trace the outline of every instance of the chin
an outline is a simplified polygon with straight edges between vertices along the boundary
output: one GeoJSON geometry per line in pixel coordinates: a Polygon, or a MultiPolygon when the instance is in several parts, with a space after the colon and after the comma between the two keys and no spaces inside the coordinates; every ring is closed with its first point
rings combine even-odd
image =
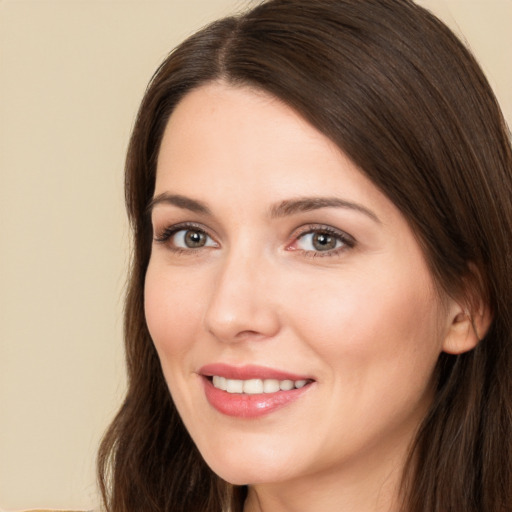
{"type": "Polygon", "coordinates": [[[213,472],[229,483],[235,485],[251,485],[265,483],[275,483],[293,477],[290,471],[291,467],[295,472],[297,469],[297,457],[295,456],[293,461],[285,460],[286,458],[282,452],[278,450],[269,450],[268,448],[262,451],[254,450],[249,451],[239,450],[234,446],[222,452],[221,454],[210,454],[204,457],[206,462],[213,472]]]}

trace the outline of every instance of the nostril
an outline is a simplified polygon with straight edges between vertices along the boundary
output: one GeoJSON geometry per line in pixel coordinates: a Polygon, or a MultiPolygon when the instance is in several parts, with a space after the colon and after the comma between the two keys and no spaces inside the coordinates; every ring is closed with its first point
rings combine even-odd
{"type": "Polygon", "coordinates": [[[262,333],[259,332],[254,330],[245,330],[236,334],[236,338],[240,338],[238,339],[245,338],[252,338],[260,336],[262,336],[262,333]]]}

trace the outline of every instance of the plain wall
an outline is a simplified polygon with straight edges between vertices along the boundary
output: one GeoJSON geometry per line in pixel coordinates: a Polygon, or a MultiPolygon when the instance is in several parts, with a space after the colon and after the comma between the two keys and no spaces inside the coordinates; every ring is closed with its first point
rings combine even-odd
{"type": "MultiPolygon", "coordinates": [[[[94,470],[95,454],[101,436],[120,403],[124,387],[122,336],[122,306],[129,242],[123,203],[123,159],[131,127],[147,81],[161,60],[176,43],[208,21],[251,4],[251,0],[111,0],[0,0],[0,506],[9,509],[37,507],[90,508],[98,504],[94,470]]],[[[436,12],[467,41],[482,64],[512,125],[512,0],[427,0],[419,2],[436,12]]]]}

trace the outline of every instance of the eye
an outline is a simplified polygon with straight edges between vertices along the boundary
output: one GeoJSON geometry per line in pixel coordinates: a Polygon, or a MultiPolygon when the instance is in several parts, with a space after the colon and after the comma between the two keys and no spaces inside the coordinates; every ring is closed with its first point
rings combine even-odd
{"type": "Polygon", "coordinates": [[[351,236],[341,231],[326,226],[315,228],[310,227],[306,232],[298,235],[293,243],[288,248],[292,250],[298,250],[313,255],[331,255],[336,254],[346,249],[354,247],[355,241],[351,236]]]}
{"type": "Polygon", "coordinates": [[[179,225],[166,228],[162,233],[155,237],[156,242],[168,244],[171,249],[178,251],[200,249],[206,247],[216,247],[219,245],[202,229],[195,226],[187,226],[179,225]]]}
{"type": "Polygon", "coordinates": [[[174,233],[172,237],[173,243],[176,247],[186,249],[195,249],[207,246],[215,246],[215,244],[211,238],[203,231],[195,229],[183,229],[174,233]]]}
{"type": "Polygon", "coordinates": [[[298,239],[297,247],[302,250],[327,251],[335,249],[341,247],[343,243],[341,240],[332,235],[328,233],[318,232],[312,232],[314,233],[309,233],[302,236],[298,239]]]}

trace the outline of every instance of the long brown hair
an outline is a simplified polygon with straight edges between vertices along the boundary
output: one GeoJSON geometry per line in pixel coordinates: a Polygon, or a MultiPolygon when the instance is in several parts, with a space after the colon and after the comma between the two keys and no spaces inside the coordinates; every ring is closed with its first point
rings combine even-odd
{"type": "Polygon", "coordinates": [[[184,427],[170,397],[143,314],[143,285],[150,254],[152,232],[146,209],[154,191],[156,160],[164,128],[176,104],[191,90],[214,79],[259,88],[281,99],[337,144],[396,205],[412,226],[438,285],[449,294],[459,295],[475,286],[493,313],[491,328],[473,351],[459,355],[441,354],[436,370],[437,388],[433,404],[418,433],[402,478],[405,512],[499,512],[512,511],[512,156],[509,133],[492,91],[472,55],[438,19],[409,0],[270,0],[239,16],[216,21],[182,43],[160,66],[146,91],[131,138],[126,165],[126,203],[135,241],[125,312],[125,334],[128,381],[127,397],[104,439],[99,454],[99,477],[105,505],[110,512],[213,512],[242,510],[245,490],[222,481],[205,464],[184,427]]]}

